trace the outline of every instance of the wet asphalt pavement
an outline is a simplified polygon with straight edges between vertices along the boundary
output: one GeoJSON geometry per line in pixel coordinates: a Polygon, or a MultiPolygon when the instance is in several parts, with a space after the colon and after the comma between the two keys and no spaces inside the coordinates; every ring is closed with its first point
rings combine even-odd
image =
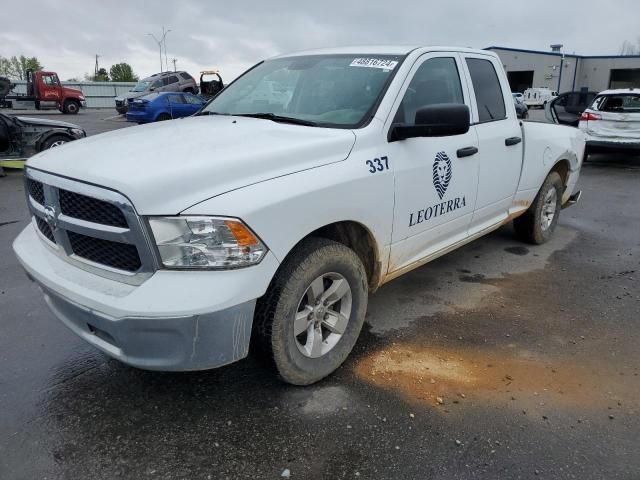
{"type": "Polygon", "coordinates": [[[284,471],[292,478],[429,479],[517,478],[640,479],[640,281],[640,157],[599,156],[584,166],[579,186],[584,193],[581,203],[563,212],[554,240],[540,247],[520,244],[506,227],[386,285],[371,297],[365,329],[354,353],[337,373],[319,384],[305,388],[283,385],[253,356],[229,367],[206,372],[173,374],[135,370],[107,358],[72,334],[47,310],[39,290],[24,276],[10,248],[11,242],[28,221],[20,174],[0,178],[0,479],[193,479],[280,478],[284,471]]]}

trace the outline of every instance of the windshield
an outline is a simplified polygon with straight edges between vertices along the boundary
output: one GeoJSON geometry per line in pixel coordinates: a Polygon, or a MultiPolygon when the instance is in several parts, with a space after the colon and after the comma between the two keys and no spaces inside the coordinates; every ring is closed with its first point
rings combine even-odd
{"type": "Polygon", "coordinates": [[[143,80],[143,81],[138,82],[132,90],[132,91],[137,92],[142,92],[148,90],[148,89],[152,82],[143,80]]]}
{"type": "Polygon", "coordinates": [[[402,57],[385,55],[315,55],[269,60],[250,70],[225,89],[204,108],[201,114],[211,113],[231,115],[247,115],[266,114],[274,117],[286,117],[308,122],[319,126],[353,128],[362,123],[370,116],[397,69],[402,57]]]}

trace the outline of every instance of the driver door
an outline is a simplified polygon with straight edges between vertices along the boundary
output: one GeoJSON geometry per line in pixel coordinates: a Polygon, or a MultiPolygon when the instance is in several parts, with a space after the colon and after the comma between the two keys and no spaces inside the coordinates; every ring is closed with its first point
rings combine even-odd
{"type": "Polygon", "coordinates": [[[54,74],[43,74],[41,78],[42,82],[40,88],[40,100],[47,101],[60,101],[60,87],[57,76],[54,74]]]}
{"type": "MultiPolygon", "coordinates": [[[[467,133],[453,136],[411,138],[388,143],[387,147],[389,162],[395,170],[395,204],[389,273],[408,268],[442,249],[466,239],[476,200],[478,176],[478,141],[475,129],[472,125],[467,133]]],[[[401,90],[385,128],[390,129],[395,123],[414,124],[416,111],[424,106],[450,103],[471,105],[469,92],[461,76],[463,70],[458,53],[438,52],[424,55],[414,65],[401,90]]]]}

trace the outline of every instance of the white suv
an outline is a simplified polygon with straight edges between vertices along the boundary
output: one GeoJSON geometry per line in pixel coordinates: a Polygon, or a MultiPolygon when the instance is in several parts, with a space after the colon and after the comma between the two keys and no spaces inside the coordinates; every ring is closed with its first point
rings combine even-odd
{"type": "Polygon", "coordinates": [[[601,150],[640,150],[640,89],[629,88],[603,91],[595,98],[590,107],[583,112],[578,126],[586,135],[587,148],[589,152],[601,150]]]}

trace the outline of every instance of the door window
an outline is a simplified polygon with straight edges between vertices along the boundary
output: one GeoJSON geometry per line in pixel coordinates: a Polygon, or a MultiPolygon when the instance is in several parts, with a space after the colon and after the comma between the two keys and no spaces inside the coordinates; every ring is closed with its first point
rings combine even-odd
{"type": "Polygon", "coordinates": [[[418,68],[407,89],[394,119],[394,123],[415,124],[415,115],[418,109],[430,105],[448,103],[463,104],[464,100],[458,71],[455,59],[451,57],[439,57],[427,60],[418,68]]]}
{"type": "Polygon", "coordinates": [[[46,75],[42,77],[43,81],[44,84],[48,86],[56,86],[57,84],[55,77],[51,75],[46,75]]]}
{"type": "Polygon", "coordinates": [[[185,103],[184,99],[182,95],[168,95],[169,103],[174,104],[183,104],[185,103]]]}
{"type": "Polygon", "coordinates": [[[187,103],[197,105],[201,105],[203,102],[197,97],[193,95],[185,95],[185,100],[186,98],[187,103]]]}
{"type": "Polygon", "coordinates": [[[161,79],[157,79],[159,80],[154,81],[150,88],[152,88],[156,89],[161,87],[163,86],[163,82],[161,79]]]}
{"type": "Polygon", "coordinates": [[[178,83],[179,81],[178,77],[176,76],[169,76],[168,79],[168,84],[178,83]]]}
{"type": "Polygon", "coordinates": [[[468,58],[466,60],[475,93],[477,104],[480,123],[504,119],[506,118],[506,111],[503,94],[498,77],[492,62],[484,59],[468,58]]]}

